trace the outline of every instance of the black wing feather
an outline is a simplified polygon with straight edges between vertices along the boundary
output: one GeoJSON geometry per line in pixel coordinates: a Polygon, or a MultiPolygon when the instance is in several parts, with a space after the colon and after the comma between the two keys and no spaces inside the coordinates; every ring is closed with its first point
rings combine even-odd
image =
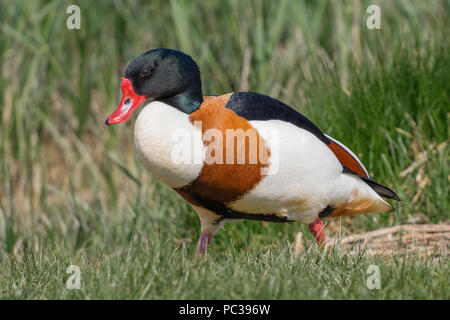
{"type": "Polygon", "coordinates": [[[225,107],[230,109],[238,115],[243,117],[250,121],[255,120],[281,120],[295,125],[312,133],[323,142],[328,145],[330,141],[319,128],[303,115],[291,107],[272,97],[258,93],[250,92],[235,92],[230,98],[225,107]]]}

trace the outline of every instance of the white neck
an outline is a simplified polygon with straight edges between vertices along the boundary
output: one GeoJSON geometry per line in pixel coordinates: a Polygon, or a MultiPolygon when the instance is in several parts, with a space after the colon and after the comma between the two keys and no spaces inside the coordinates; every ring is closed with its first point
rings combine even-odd
{"type": "Polygon", "coordinates": [[[203,166],[203,157],[204,149],[201,134],[200,130],[194,127],[190,121],[188,115],[166,104],[159,101],[152,101],[143,108],[138,117],[135,124],[134,136],[137,152],[148,170],[155,176],[163,182],[171,187],[176,188],[182,187],[187,185],[197,178],[203,166]],[[186,161],[186,154],[183,162],[178,156],[181,149],[185,152],[190,160],[186,161]]]}

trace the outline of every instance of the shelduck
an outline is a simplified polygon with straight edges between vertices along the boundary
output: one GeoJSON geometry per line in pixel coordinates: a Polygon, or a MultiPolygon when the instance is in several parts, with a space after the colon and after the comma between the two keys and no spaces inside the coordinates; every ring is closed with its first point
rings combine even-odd
{"type": "Polygon", "coordinates": [[[174,190],[195,208],[201,222],[201,234],[195,251],[199,254],[205,253],[213,235],[226,222],[247,219],[275,222],[298,222],[309,225],[310,230],[321,247],[327,245],[321,218],[346,216],[374,212],[389,212],[395,209],[381,197],[400,200],[395,192],[373,180],[361,162],[353,152],[339,141],[325,134],[307,118],[286,104],[263,94],[250,92],[237,92],[216,96],[203,96],[199,67],[191,57],[179,51],[168,49],[155,49],[143,53],[129,64],[121,84],[123,96],[119,106],[104,122],[109,125],[125,122],[138,107],[147,101],[136,120],[134,131],[134,137],[137,153],[151,173],[174,190]]]}

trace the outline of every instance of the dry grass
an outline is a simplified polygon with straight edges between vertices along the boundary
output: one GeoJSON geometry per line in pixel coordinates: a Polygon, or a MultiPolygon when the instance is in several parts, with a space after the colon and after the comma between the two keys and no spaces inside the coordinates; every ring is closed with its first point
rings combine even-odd
{"type": "Polygon", "coordinates": [[[423,258],[449,257],[450,251],[450,222],[440,224],[420,224],[402,225],[386,228],[379,229],[374,231],[348,236],[336,241],[335,244],[341,247],[345,250],[349,250],[353,255],[362,251],[370,255],[383,255],[387,256],[398,255],[411,255],[423,258]]]}

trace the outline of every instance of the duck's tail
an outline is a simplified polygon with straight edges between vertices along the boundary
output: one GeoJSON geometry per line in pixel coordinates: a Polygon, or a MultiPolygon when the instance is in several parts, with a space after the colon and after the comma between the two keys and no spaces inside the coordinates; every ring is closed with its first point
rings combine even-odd
{"type": "Polygon", "coordinates": [[[385,198],[392,199],[399,201],[401,201],[401,200],[397,194],[392,190],[387,187],[384,186],[369,178],[360,177],[367,184],[379,195],[385,198]]]}
{"type": "Polygon", "coordinates": [[[360,177],[353,174],[345,174],[344,172],[343,177],[345,185],[349,187],[347,196],[343,199],[335,204],[332,211],[330,209],[329,217],[349,216],[368,213],[383,212],[390,212],[395,210],[391,205],[381,198],[383,197],[391,199],[400,200],[400,199],[396,193],[388,188],[383,186],[369,178],[360,177]]]}

